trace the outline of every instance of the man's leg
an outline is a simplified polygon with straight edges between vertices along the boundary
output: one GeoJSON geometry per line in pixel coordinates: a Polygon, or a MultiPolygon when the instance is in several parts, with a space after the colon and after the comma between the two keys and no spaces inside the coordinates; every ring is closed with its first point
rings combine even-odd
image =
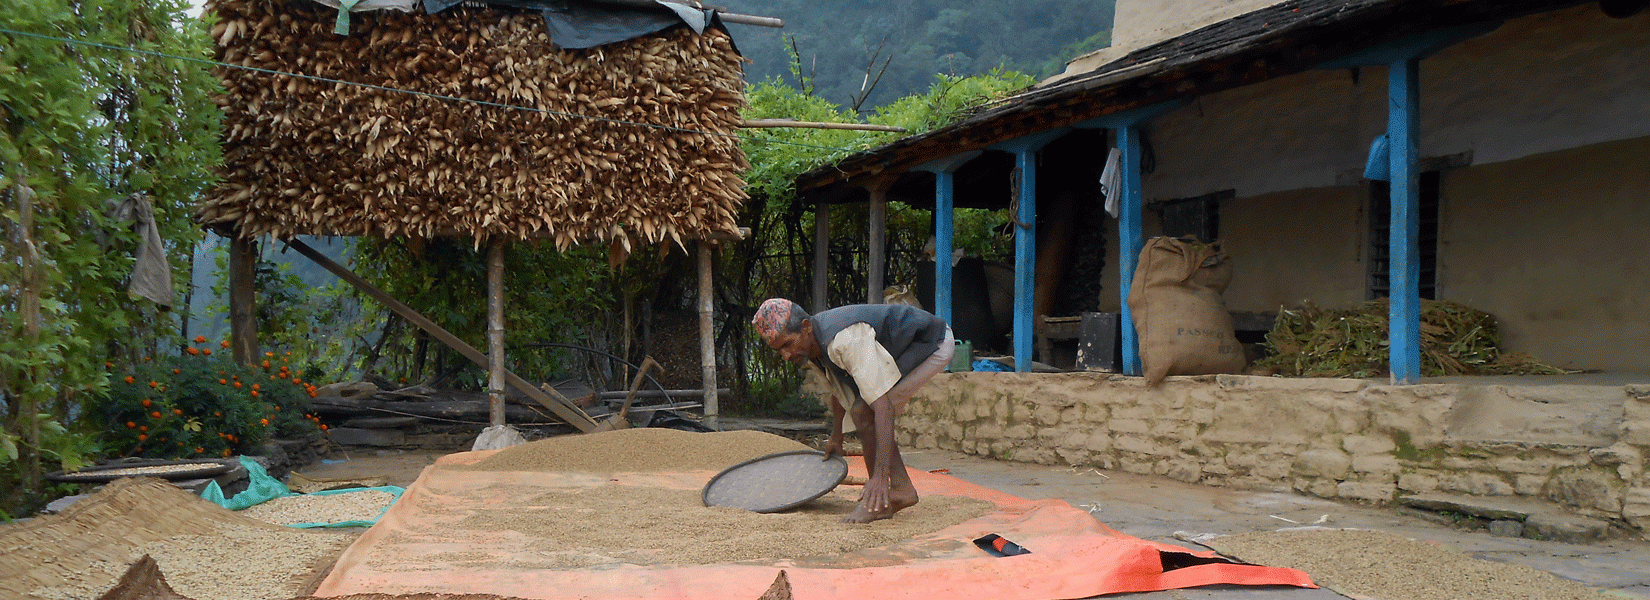
{"type": "MultiPolygon", "coordinates": [[[[904,463],[898,445],[889,438],[889,463],[888,467],[889,483],[888,506],[881,510],[870,510],[863,501],[842,521],[852,523],[864,523],[892,517],[895,513],[918,503],[919,497],[904,463]]],[[[877,472],[879,451],[883,442],[876,434],[876,409],[863,402],[857,402],[850,412],[858,429],[864,450],[863,455],[866,462],[868,479],[877,472]]],[[[887,418],[894,419],[904,404],[896,405],[885,399],[887,418]]]]}

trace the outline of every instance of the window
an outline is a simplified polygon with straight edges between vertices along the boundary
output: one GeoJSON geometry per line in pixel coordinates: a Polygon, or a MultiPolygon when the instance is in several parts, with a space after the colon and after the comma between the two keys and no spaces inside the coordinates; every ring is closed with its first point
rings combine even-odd
{"type": "MultiPolygon", "coordinates": [[[[1386,181],[1370,181],[1369,247],[1367,299],[1388,298],[1391,292],[1390,277],[1390,241],[1391,219],[1390,184],[1386,181]]],[[[1436,299],[1438,229],[1440,188],[1440,171],[1423,171],[1419,177],[1419,224],[1418,247],[1419,273],[1419,296],[1425,299],[1436,299]]]]}
{"type": "Polygon", "coordinates": [[[1236,197],[1233,189],[1196,197],[1151,203],[1150,208],[1158,215],[1163,236],[1176,238],[1191,237],[1206,243],[1213,242],[1219,239],[1219,202],[1236,197]]]}

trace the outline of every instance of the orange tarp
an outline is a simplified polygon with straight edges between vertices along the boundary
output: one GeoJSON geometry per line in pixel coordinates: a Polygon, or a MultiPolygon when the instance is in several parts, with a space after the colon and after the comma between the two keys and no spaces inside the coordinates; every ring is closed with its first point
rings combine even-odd
{"type": "MultiPolygon", "coordinates": [[[[796,600],[934,598],[996,600],[1057,600],[1123,592],[1144,592],[1218,584],[1316,586],[1299,570],[1230,563],[1212,553],[1139,539],[1114,531],[1082,510],[1058,500],[1025,500],[944,475],[912,470],[912,477],[922,497],[959,496],[988,501],[995,509],[963,523],[884,548],[834,557],[677,566],[609,564],[573,569],[550,569],[534,562],[555,545],[518,532],[479,527],[473,517],[482,512],[507,514],[513,504],[532,503],[535,489],[556,490],[613,484],[698,490],[716,473],[706,472],[589,474],[467,470],[452,467],[474,463],[496,450],[450,454],[428,467],[376,524],[346,550],[314,595],[445,593],[483,593],[534,599],[654,599],[755,600],[785,571],[796,600]],[[994,558],[972,545],[971,540],[992,532],[1031,550],[1030,554],[994,558]],[[1170,564],[1206,563],[1164,571],[1164,552],[1177,559],[1170,564]]],[[[864,475],[864,462],[854,459],[851,473],[864,475]]],[[[556,510],[591,510],[598,507],[549,507],[556,510]]]]}

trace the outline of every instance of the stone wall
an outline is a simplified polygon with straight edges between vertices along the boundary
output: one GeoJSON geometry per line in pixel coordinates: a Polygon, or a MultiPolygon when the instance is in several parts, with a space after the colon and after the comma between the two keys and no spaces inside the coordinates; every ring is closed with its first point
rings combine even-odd
{"type": "Polygon", "coordinates": [[[1650,532],[1650,478],[1645,469],[1650,450],[1650,383],[1621,386],[1460,384],[1391,385],[1352,379],[1295,379],[1232,375],[1173,377],[1150,389],[1141,378],[1101,373],[1026,374],[1014,373],[949,373],[940,375],[909,403],[900,419],[899,442],[906,447],[943,449],[1022,462],[1093,467],[1164,476],[1187,482],[1244,489],[1288,491],[1368,503],[1388,503],[1415,492],[1528,498],[1557,503],[1575,513],[1650,532]]]}

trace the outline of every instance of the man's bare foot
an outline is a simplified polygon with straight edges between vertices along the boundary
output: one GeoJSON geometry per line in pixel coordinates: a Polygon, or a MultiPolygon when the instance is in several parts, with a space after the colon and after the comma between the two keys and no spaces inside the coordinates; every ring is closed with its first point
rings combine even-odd
{"type": "Polygon", "coordinates": [[[869,511],[863,503],[858,504],[852,512],[842,519],[842,523],[868,523],[878,520],[891,518],[895,513],[918,503],[918,497],[913,493],[901,494],[897,493],[890,500],[890,506],[882,511],[869,511]]]}

